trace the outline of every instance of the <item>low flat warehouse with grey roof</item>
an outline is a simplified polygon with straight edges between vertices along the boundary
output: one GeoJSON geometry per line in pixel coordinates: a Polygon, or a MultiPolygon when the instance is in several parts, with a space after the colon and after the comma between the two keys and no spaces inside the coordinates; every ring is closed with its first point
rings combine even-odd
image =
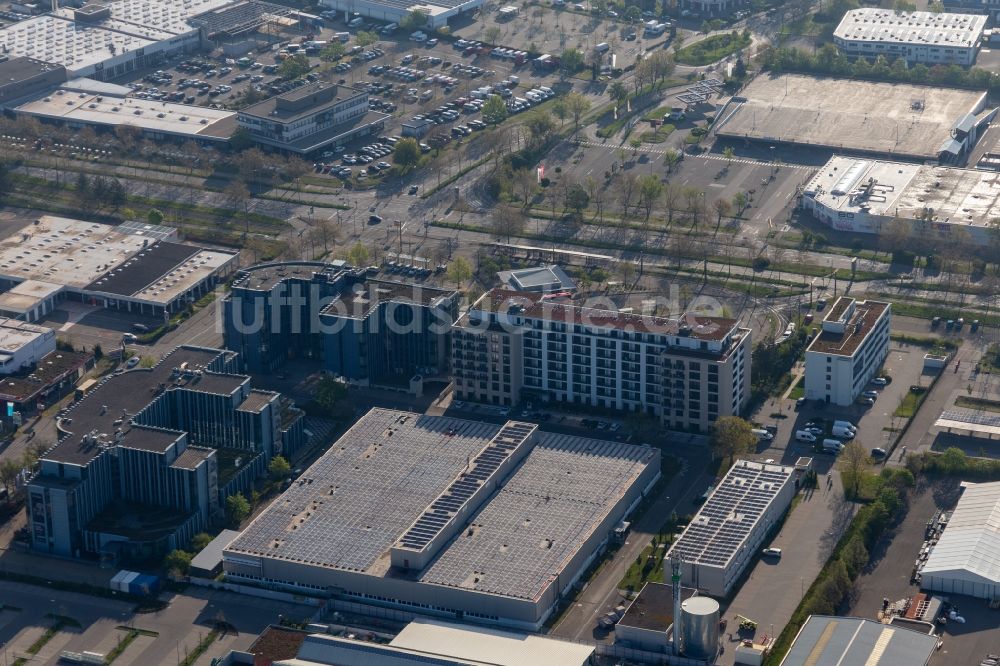
{"type": "Polygon", "coordinates": [[[997,109],[987,106],[987,94],[981,91],[787,74],[758,76],[720,112],[715,128],[717,135],[726,139],[806,146],[920,161],[938,161],[942,163],[961,163],[997,109]]]}
{"type": "Polygon", "coordinates": [[[0,242],[0,293],[0,313],[32,322],[50,311],[57,300],[69,298],[107,307],[154,315],[176,312],[212,289],[218,280],[235,269],[238,253],[177,243],[175,228],[128,221],[116,226],[44,215],[0,242]]]}
{"type": "Polygon", "coordinates": [[[516,422],[499,425],[375,408],[362,418],[224,551],[223,568],[229,580],[349,601],[399,608],[417,613],[533,629],[539,629],[563,593],[571,586],[601,550],[615,526],[632,509],[660,476],[660,452],[648,447],[540,432],[535,424],[516,422]]]}

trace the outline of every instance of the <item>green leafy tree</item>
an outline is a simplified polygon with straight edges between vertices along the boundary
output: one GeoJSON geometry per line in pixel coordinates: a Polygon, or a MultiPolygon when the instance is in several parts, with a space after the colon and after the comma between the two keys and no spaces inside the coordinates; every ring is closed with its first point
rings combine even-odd
{"type": "Polygon", "coordinates": [[[590,198],[585,188],[579,184],[575,183],[568,187],[566,192],[565,201],[566,207],[574,211],[576,216],[580,217],[589,204],[590,198]]]}
{"type": "Polygon", "coordinates": [[[428,24],[428,17],[426,12],[418,10],[411,10],[400,22],[400,27],[404,30],[413,31],[422,28],[428,24]]]}
{"type": "Polygon", "coordinates": [[[467,260],[459,256],[454,259],[449,265],[447,271],[447,275],[450,280],[455,283],[456,288],[460,288],[462,284],[468,281],[472,275],[472,268],[467,260]]]}
{"type": "Polygon", "coordinates": [[[580,121],[583,115],[590,109],[591,105],[589,99],[580,93],[574,91],[565,96],[566,107],[569,114],[573,118],[574,126],[574,130],[578,130],[580,125],[580,121]]]}
{"type": "Polygon", "coordinates": [[[162,212],[155,208],[150,210],[147,214],[147,221],[151,224],[157,225],[162,224],[164,217],[162,212]]]}
{"type": "Polygon", "coordinates": [[[176,549],[167,554],[164,560],[164,564],[167,569],[178,573],[185,574],[189,571],[193,555],[185,550],[176,549]]]}
{"type": "Polygon", "coordinates": [[[348,261],[355,267],[362,267],[368,264],[369,256],[369,252],[367,248],[364,244],[359,242],[350,248],[347,254],[348,261]]]}
{"type": "Polygon", "coordinates": [[[484,121],[493,125],[497,125],[505,120],[508,115],[508,111],[505,101],[498,95],[490,95],[482,107],[482,116],[484,121]]]}
{"type": "Polygon", "coordinates": [[[393,154],[395,163],[405,170],[409,170],[417,165],[420,159],[421,153],[419,143],[413,137],[406,137],[397,142],[393,154]]]}
{"type": "Polygon", "coordinates": [[[213,539],[212,535],[204,532],[201,532],[193,536],[191,546],[193,551],[197,553],[203,550],[213,539]]]}
{"type": "Polygon", "coordinates": [[[732,203],[736,210],[736,215],[739,216],[745,211],[748,204],[748,199],[746,193],[742,191],[739,191],[733,195],[732,203]]]}
{"type": "Polygon", "coordinates": [[[329,43],[320,53],[320,58],[325,61],[332,62],[338,60],[343,57],[346,52],[346,49],[342,41],[336,40],[329,43]]]}
{"type": "Polygon", "coordinates": [[[361,31],[356,34],[355,41],[357,45],[363,48],[373,45],[379,41],[379,37],[375,32],[367,31],[361,31]]]}
{"type": "Polygon", "coordinates": [[[580,50],[573,48],[567,48],[562,53],[560,60],[560,64],[561,68],[566,74],[570,75],[574,74],[584,66],[584,55],[580,50]]]}
{"type": "Polygon", "coordinates": [[[280,455],[273,457],[268,466],[268,471],[272,479],[279,480],[286,478],[291,474],[291,467],[287,459],[280,455]]]}
{"type": "Polygon", "coordinates": [[[328,375],[324,376],[317,385],[315,396],[315,402],[329,415],[334,416],[339,414],[342,410],[343,405],[346,401],[347,393],[347,388],[342,382],[338,381],[332,376],[328,375]]]}
{"type": "Polygon", "coordinates": [[[638,5],[629,5],[625,10],[623,17],[627,22],[633,23],[637,21],[641,16],[641,11],[638,5]]]}
{"type": "Polygon", "coordinates": [[[5,458],[0,463],[0,484],[9,492],[14,485],[16,479],[22,468],[18,462],[9,458],[5,458]]]}
{"type": "Polygon", "coordinates": [[[308,57],[303,54],[298,54],[287,58],[281,63],[278,69],[278,74],[282,79],[291,80],[302,76],[310,71],[311,67],[308,57]]]}
{"type": "Polygon", "coordinates": [[[247,499],[243,494],[237,493],[226,498],[225,505],[225,511],[228,523],[234,528],[238,528],[241,524],[251,514],[251,506],[247,499]]]}
{"type": "Polygon", "coordinates": [[[616,110],[628,99],[628,90],[624,83],[620,81],[615,81],[608,87],[608,94],[615,103],[616,110]]]}
{"type": "Polygon", "coordinates": [[[845,494],[850,499],[856,498],[870,466],[871,460],[867,451],[860,443],[853,441],[845,445],[841,451],[837,461],[837,466],[840,471],[845,494]]]}
{"type": "Polygon", "coordinates": [[[711,429],[710,445],[714,458],[726,461],[726,467],[730,466],[737,457],[748,454],[754,450],[758,440],[752,431],[751,425],[745,420],[736,416],[724,416],[716,420],[711,429]]]}
{"type": "Polygon", "coordinates": [[[234,151],[239,152],[246,150],[255,145],[255,141],[251,133],[245,128],[241,127],[236,129],[230,137],[229,144],[234,151]]]}

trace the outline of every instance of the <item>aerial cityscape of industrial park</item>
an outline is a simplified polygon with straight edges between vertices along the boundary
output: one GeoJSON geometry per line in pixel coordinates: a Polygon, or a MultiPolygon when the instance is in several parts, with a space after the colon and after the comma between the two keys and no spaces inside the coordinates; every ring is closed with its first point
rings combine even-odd
{"type": "Polygon", "coordinates": [[[0,0],[0,666],[639,666],[1000,666],[1000,443],[1000,266],[1000,0],[89,0],[0,0]]]}

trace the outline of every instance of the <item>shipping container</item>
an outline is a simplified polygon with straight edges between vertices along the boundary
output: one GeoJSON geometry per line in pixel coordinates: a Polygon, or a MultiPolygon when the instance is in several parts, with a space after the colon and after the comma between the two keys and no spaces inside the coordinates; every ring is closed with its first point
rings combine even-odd
{"type": "Polygon", "coordinates": [[[159,589],[159,579],[154,576],[146,574],[141,574],[129,582],[129,593],[136,596],[142,596],[155,595],[159,589]]]}
{"type": "Polygon", "coordinates": [[[125,577],[119,582],[119,591],[126,593],[129,593],[130,589],[130,585],[134,580],[138,578],[140,574],[136,572],[129,571],[125,577]]]}

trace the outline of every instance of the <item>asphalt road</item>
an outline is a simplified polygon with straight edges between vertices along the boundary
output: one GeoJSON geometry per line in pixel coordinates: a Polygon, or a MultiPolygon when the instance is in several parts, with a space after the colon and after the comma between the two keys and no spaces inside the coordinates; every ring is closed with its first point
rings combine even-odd
{"type": "MultiPolygon", "coordinates": [[[[712,476],[705,471],[710,458],[710,452],[704,444],[672,444],[668,447],[670,454],[681,459],[683,467],[654,503],[633,526],[626,543],[587,585],[551,631],[552,636],[577,640],[600,640],[607,637],[607,632],[597,625],[598,618],[621,603],[623,599],[617,585],[628,569],[674,510],[683,515],[694,510],[693,500],[698,497],[711,482],[712,476]]],[[[694,441],[704,442],[704,437],[697,437],[694,441]]]]}

